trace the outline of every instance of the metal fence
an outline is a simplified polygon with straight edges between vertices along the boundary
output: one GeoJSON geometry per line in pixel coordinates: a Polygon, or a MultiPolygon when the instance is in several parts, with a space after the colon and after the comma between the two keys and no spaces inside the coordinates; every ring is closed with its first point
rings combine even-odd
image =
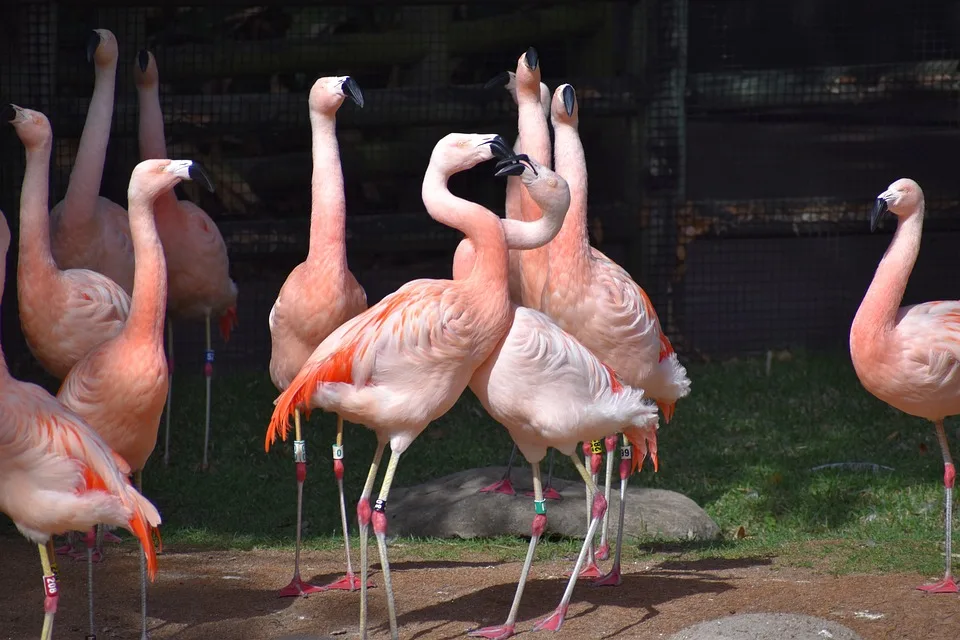
{"type": "MultiPolygon", "coordinates": [[[[102,194],[123,205],[130,171],[137,161],[137,98],[132,75],[138,49],[147,47],[157,56],[169,155],[197,159],[212,171],[217,193],[186,192],[213,216],[229,245],[233,275],[239,286],[240,329],[218,358],[261,365],[269,358],[268,312],[288,270],[305,256],[310,194],[310,139],[305,96],[316,76],[350,74],[365,91],[365,109],[345,106],[337,116],[347,195],[349,262],[373,302],[415,276],[447,277],[458,233],[429,220],[419,199],[420,181],[434,142],[451,130],[516,134],[516,108],[505,91],[483,90],[484,81],[513,65],[528,45],[538,47],[545,83],[575,85],[590,177],[591,234],[594,243],[629,270],[649,293],[681,353],[718,355],[794,346],[835,347],[844,345],[850,321],[888,237],[867,235],[867,209],[892,179],[908,174],[925,188],[930,213],[927,240],[908,298],[959,295],[937,272],[949,267],[951,242],[959,238],[960,183],[949,160],[958,132],[960,2],[765,2],[761,0],[661,0],[562,2],[296,2],[251,4],[227,0],[177,6],[156,2],[6,0],[0,8],[0,98],[43,111],[53,123],[55,139],[51,203],[64,194],[94,81],[83,47],[92,28],[113,30],[120,47],[115,107],[102,194]]],[[[0,205],[15,228],[23,149],[11,131],[0,133],[0,205]]],[[[502,212],[503,184],[476,170],[454,180],[455,191],[502,212]]],[[[177,343],[179,362],[201,362],[200,327],[177,343]]],[[[5,299],[5,340],[9,357],[18,338],[12,285],[5,299]]]]}

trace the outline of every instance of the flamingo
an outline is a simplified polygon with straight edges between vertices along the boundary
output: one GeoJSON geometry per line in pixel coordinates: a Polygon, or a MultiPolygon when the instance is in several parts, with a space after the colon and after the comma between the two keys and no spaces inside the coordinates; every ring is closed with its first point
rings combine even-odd
{"type": "MultiPolygon", "coordinates": [[[[551,92],[546,84],[539,82],[539,104],[543,113],[543,119],[531,117],[532,102],[529,98],[530,92],[527,87],[540,79],[539,56],[535,48],[530,47],[518,61],[516,72],[505,71],[494,77],[485,84],[486,89],[497,87],[505,88],[518,106],[518,134],[513,148],[515,154],[523,153],[521,130],[526,130],[527,136],[535,142],[533,156],[544,166],[551,167],[552,160],[547,123],[550,114],[551,92]],[[518,74],[523,83],[524,91],[518,94],[518,74]]],[[[509,280],[511,300],[517,304],[523,304],[523,290],[521,284],[521,259],[526,260],[528,274],[536,272],[538,267],[545,273],[545,261],[528,266],[546,255],[510,249],[509,254],[509,280]]],[[[507,176],[505,207],[507,219],[524,220],[521,209],[522,192],[519,177],[507,176]]],[[[482,492],[494,492],[515,495],[510,475],[518,447],[514,444],[509,457],[503,477],[498,481],[479,490],[482,492]]],[[[546,499],[561,500],[562,496],[552,486],[554,459],[554,450],[551,449],[547,480],[542,490],[546,499]]],[[[539,305],[539,296],[531,295],[527,301],[536,309],[539,305]]]]}
{"type": "MultiPolygon", "coordinates": [[[[549,245],[549,270],[543,287],[540,309],[622,377],[626,385],[642,389],[647,397],[655,401],[669,424],[677,401],[690,393],[690,381],[659,321],[651,300],[625,270],[589,244],[587,225],[587,176],[585,156],[578,132],[578,107],[574,87],[563,83],[554,92],[551,112],[554,131],[555,170],[568,181],[571,195],[570,209],[559,234],[549,245]]],[[[593,584],[614,586],[620,584],[620,553],[622,542],[622,529],[618,531],[614,564],[610,571],[593,584]]],[[[608,478],[612,471],[613,455],[617,440],[615,436],[605,438],[608,478]]],[[[627,479],[621,464],[621,505],[625,495],[627,479]]],[[[599,454],[599,443],[593,443],[592,451],[599,454]]],[[[593,575],[595,565],[586,567],[593,575]]]]}
{"type": "Polygon", "coordinates": [[[134,280],[134,256],[127,212],[123,207],[99,195],[111,125],[114,100],[118,51],[117,41],[113,33],[106,29],[94,29],[90,37],[87,48],[87,60],[95,64],[95,82],[90,104],[64,199],[55,205],[50,213],[52,250],[54,258],[61,269],[85,268],[101,273],[120,285],[130,295],[134,280]]]}
{"type": "MultiPolygon", "coordinates": [[[[163,251],[154,221],[154,202],[160,194],[173,188],[183,180],[197,180],[212,190],[209,179],[198,165],[189,160],[161,160],[142,161],[133,169],[128,190],[130,222],[137,264],[130,314],[126,323],[118,335],[95,348],[72,369],[63,382],[57,397],[65,406],[86,419],[135,474],[137,487],[142,490],[142,470],[156,445],[160,419],[167,393],[167,363],[163,346],[163,324],[167,291],[167,279],[163,251]]],[[[146,584],[143,561],[141,557],[141,586],[142,638],[146,638],[146,584]]]]}
{"type": "Polygon", "coordinates": [[[860,382],[868,392],[900,411],[933,422],[944,462],[945,522],[945,569],[943,579],[935,583],[918,586],[919,590],[931,593],[958,593],[958,587],[951,571],[952,541],[952,493],[956,475],[943,423],[945,417],[960,414],[960,301],[936,301],[900,307],[909,277],[919,252],[925,208],[923,192],[915,181],[904,178],[894,182],[878,196],[871,215],[870,227],[873,232],[888,212],[897,216],[897,229],[854,318],[850,332],[850,352],[853,365],[860,382]]]}
{"type": "MultiPolygon", "coordinates": [[[[308,98],[313,136],[312,148],[313,158],[311,230],[308,258],[292,270],[284,284],[269,316],[272,345],[270,368],[271,379],[279,391],[286,389],[310,355],[327,336],[342,324],[367,308],[366,293],[348,268],[345,243],[345,223],[346,209],[343,178],[336,135],[336,113],[347,96],[362,108],[364,101],[359,86],[350,76],[320,78],[314,84],[308,98]]],[[[359,585],[352,568],[345,497],[343,489],[343,420],[337,415],[337,435],[333,450],[334,474],[338,484],[342,525],[346,547],[347,571],[344,577],[322,587],[306,583],[301,579],[299,570],[303,492],[306,475],[306,447],[301,432],[299,410],[294,409],[295,434],[294,451],[297,480],[297,526],[294,574],[290,584],[280,590],[280,597],[302,595],[330,589],[356,589],[359,585]]]]}
{"type": "MultiPolygon", "coordinates": [[[[204,318],[206,343],[204,371],[206,390],[204,441],[201,469],[207,470],[211,422],[212,378],[215,355],[211,342],[211,315],[218,315],[220,332],[225,342],[229,340],[232,330],[238,323],[236,305],[238,290],[229,275],[229,264],[226,246],[217,226],[207,213],[190,201],[178,200],[172,189],[160,194],[155,204],[157,230],[163,246],[168,274],[167,354],[169,375],[164,444],[164,465],[170,462],[170,431],[173,364],[173,318],[184,319],[204,318]]],[[[142,50],[138,53],[135,74],[139,105],[139,144],[141,160],[167,158],[163,119],[159,99],[159,77],[155,59],[149,51],[142,50]]]]}
{"type": "Polygon", "coordinates": [[[129,313],[130,297],[118,284],[103,274],[87,269],[59,269],[51,253],[49,230],[48,185],[52,135],[50,123],[44,114],[14,105],[4,106],[2,118],[11,122],[26,150],[26,167],[22,187],[20,209],[19,260],[17,276],[21,326],[28,346],[43,368],[51,375],[62,380],[78,361],[95,347],[119,333],[129,313]]]}
{"type": "Polygon", "coordinates": [[[507,280],[507,249],[501,219],[485,208],[452,195],[447,186],[449,176],[509,151],[503,139],[495,135],[451,133],[436,144],[422,183],[422,198],[431,218],[464,232],[476,249],[476,265],[467,277],[456,281],[423,279],[410,282],[338,328],[320,344],[285,391],[278,396],[264,445],[268,449],[278,436],[286,438],[289,416],[296,408],[333,410],[348,420],[375,430],[379,442],[357,508],[360,531],[361,569],[360,637],[367,637],[367,535],[372,520],[380,555],[392,639],[398,639],[395,605],[386,546],[386,504],[401,455],[430,422],[448,411],[465,389],[474,371],[490,354],[509,328],[511,313],[507,280]],[[389,442],[392,452],[376,502],[371,510],[369,500],[383,451],[389,442]]]}
{"type": "MultiPolygon", "coordinates": [[[[156,578],[157,562],[150,531],[162,522],[156,508],[131,486],[126,474],[129,470],[82,418],[67,409],[41,387],[15,379],[10,373],[0,347],[0,510],[8,515],[26,538],[38,545],[43,573],[45,614],[40,639],[50,640],[59,596],[59,588],[52,535],[74,530],[86,530],[101,522],[122,526],[138,537],[144,549],[151,581],[156,578]]],[[[0,211],[0,297],[5,283],[7,254],[11,235],[5,218],[0,211]]]]}
{"type": "MultiPolygon", "coordinates": [[[[649,450],[656,457],[656,407],[644,399],[642,390],[622,386],[611,369],[541,312],[513,304],[514,316],[509,331],[490,357],[476,371],[468,384],[490,415],[506,427],[532,468],[536,514],[531,529],[531,539],[513,603],[505,624],[472,631],[469,635],[502,640],[513,635],[520,602],[538,541],[546,527],[546,504],[541,482],[539,464],[551,446],[570,457],[589,488],[596,483],[575,454],[578,441],[601,438],[622,428],[628,443],[624,448],[624,463],[640,465],[649,450]],[[639,457],[631,458],[635,446],[639,457]]],[[[524,185],[541,207],[544,218],[556,219],[560,225],[571,199],[564,179],[521,153],[512,163],[500,163],[501,171],[519,172],[524,185]]],[[[592,486],[592,512],[588,532],[560,603],[554,613],[537,623],[534,628],[556,630],[562,626],[573,590],[601,517],[606,511],[606,499],[592,486]]],[[[473,247],[466,238],[459,244],[454,260],[454,279],[461,279],[472,270],[473,247]]],[[[516,246],[507,232],[507,246],[516,246]]],[[[550,236],[560,230],[557,225],[550,236]]]]}

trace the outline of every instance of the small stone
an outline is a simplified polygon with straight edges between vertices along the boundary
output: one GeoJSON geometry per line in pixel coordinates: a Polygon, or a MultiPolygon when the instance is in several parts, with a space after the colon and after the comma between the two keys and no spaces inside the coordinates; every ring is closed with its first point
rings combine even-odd
{"type": "Polygon", "coordinates": [[[863,640],[859,635],[835,622],[820,618],[804,615],[780,613],[761,613],[757,614],[743,614],[707,621],[688,627],[669,637],[668,640],[819,640],[830,637],[834,640],[863,640]]]}

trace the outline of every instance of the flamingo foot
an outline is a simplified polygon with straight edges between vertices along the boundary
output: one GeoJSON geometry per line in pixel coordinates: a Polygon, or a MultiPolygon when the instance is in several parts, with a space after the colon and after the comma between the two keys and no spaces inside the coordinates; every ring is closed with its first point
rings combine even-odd
{"type": "Polygon", "coordinates": [[[604,543],[598,547],[595,553],[595,559],[600,561],[604,561],[609,558],[609,554],[610,548],[609,543],[604,543]]]}
{"type": "Polygon", "coordinates": [[[511,625],[492,626],[479,629],[469,632],[468,635],[474,637],[482,637],[491,640],[505,640],[514,635],[515,629],[514,625],[510,624],[511,625]]]}
{"type": "MultiPolygon", "coordinates": [[[[69,556],[73,557],[76,554],[80,553],[80,549],[69,542],[59,547],[55,548],[56,555],[69,556]]],[[[85,554],[85,549],[83,553],[85,554]]]]}
{"type": "Polygon", "coordinates": [[[622,581],[621,571],[619,566],[614,566],[608,574],[598,578],[591,583],[590,584],[595,587],[606,586],[611,586],[615,587],[621,585],[622,581]]]}
{"type": "Polygon", "coordinates": [[[509,478],[505,478],[499,481],[481,489],[480,492],[491,492],[502,493],[508,495],[515,495],[515,490],[509,478]]]}
{"type": "Polygon", "coordinates": [[[116,543],[121,543],[123,540],[119,537],[109,531],[104,531],[103,535],[103,539],[105,542],[116,543]]]}
{"type": "MultiPolygon", "coordinates": [[[[360,589],[361,585],[361,579],[354,574],[348,574],[322,587],[319,589],[324,591],[331,590],[355,591],[360,589]]],[[[371,588],[375,586],[372,581],[368,581],[368,588],[371,588]]]]}
{"type": "Polygon", "coordinates": [[[939,582],[931,584],[922,585],[915,588],[928,593],[956,593],[960,592],[954,578],[952,576],[948,576],[939,582]]]}
{"type": "MultiPolygon", "coordinates": [[[[68,554],[69,557],[76,561],[87,562],[87,555],[85,547],[83,550],[76,550],[68,554]]],[[[99,563],[104,559],[101,551],[97,549],[93,549],[91,555],[91,559],[93,563],[99,563]]]]}
{"type": "Polygon", "coordinates": [[[305,596],[313,593],[325,591],[326,587],[320,587],[303,581],[299,575],[295,575],[289,584],[278,592],[278,597],[290,597],[305,596]]]}
{"type": "Polygon", "coordinates": [[[533,628],[534,631],[547,630],[557,631],[562,627],[567,611],[567,606],[558,606],[554,613],[536,623],[533,628]]]}
{"type": "MultiPolygon", "coordinates": [[[[604,575],[596,563],[591,558],[587,558],[585,565],[580,572],[578,578],[599,578],[604,575]]],[[[569,577],[572,572],[568,571],[564,573],[564,577],[569,577]]]]}
{"type": "MultiPolygon", "coordinates": [[[[551,500],[561,501],[563,499],[560,493],[552,487],[548,487],[543,490],[543,495],[544,499],[551,500]]],[[[523,493],[528,497],[535,497],[534,491],[530,490],[523,493]]]]}

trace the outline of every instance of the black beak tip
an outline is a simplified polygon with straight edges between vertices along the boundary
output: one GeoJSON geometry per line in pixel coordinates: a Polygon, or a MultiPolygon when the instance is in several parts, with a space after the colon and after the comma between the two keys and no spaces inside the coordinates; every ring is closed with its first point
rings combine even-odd
{"type": "Polygon", "coordinates": [[[88,39],[86,49],[87,63],[92,62],[96,51],[100,44],[101,40],[100,34],[96,31],[92,31],[88,39]]]}
{"type": "Polygon", "coordinates": [[[525,54],[526,63],[529,69],[534,70],[537,68],[539,60],[538,54],[535,48],[531,46],[528,49],[525,54]]]}
{"type": "Polygon", "coordinates": [[[487,90],[505,86],[509,81],[510,77],[509,72],[503,71],[487,81],[484,85],[484,89],[487,90]]]}
{"type": "Polygon", "coordinates": [[[574,88],[570,85],[566,85],[562,91],[562,98],[564,106],[568,116],[572,116],[573,114],[576,103],[576,96],[574,88]]]}
{"type": "Polygon", "coordinates": [[[149,65],[150,57],[149,52],[145,49],[141,49],[138,53],[137,60],[138,58],[138,65],[141,71],[145,73],[149,65]]]}
{"type": "Polygon", "coordinates": [[[357,82],[352,77],[347,76],[343,82],[342,88],[354,103],[358,105],[360,108],[364,108],[364,98],[357,82]]]}
{"type": "Polygon", "coordinates": [[[525,166],[517,161],[509,161],[501,167],[499,162],[498,164],[498,168],[495,174],[496,177],[509,176],[520,176],[525,170],[525,166]]]}
{"type": "Polygon", "coordinates": [[[870,231],[873,232],[877,229],[882,221],[889,212],[886,200],[882,198],[877,198],[870,216],[870,231]]]}
{"type": "Polygon", "coordinates": [[[212,182],[203,168],[195,162],[190,165],[188,170],[191,180],[197,182],[207,190],[212,193],[214,192],[214,187],[212,182]]]}
{"type": "Polygon", "coordinates": [[[513,153],[509,148],[503,138],[497,135],[489,142],[493,154],[496,158],[505,159],[513,158],[513,153]]]}
{"type": "Polygon", "coordinates": [[[16,110],[12,104],[3,104],[0,108],[0,120],[11,123],[15,120],[16,116],[16,110]]]}

